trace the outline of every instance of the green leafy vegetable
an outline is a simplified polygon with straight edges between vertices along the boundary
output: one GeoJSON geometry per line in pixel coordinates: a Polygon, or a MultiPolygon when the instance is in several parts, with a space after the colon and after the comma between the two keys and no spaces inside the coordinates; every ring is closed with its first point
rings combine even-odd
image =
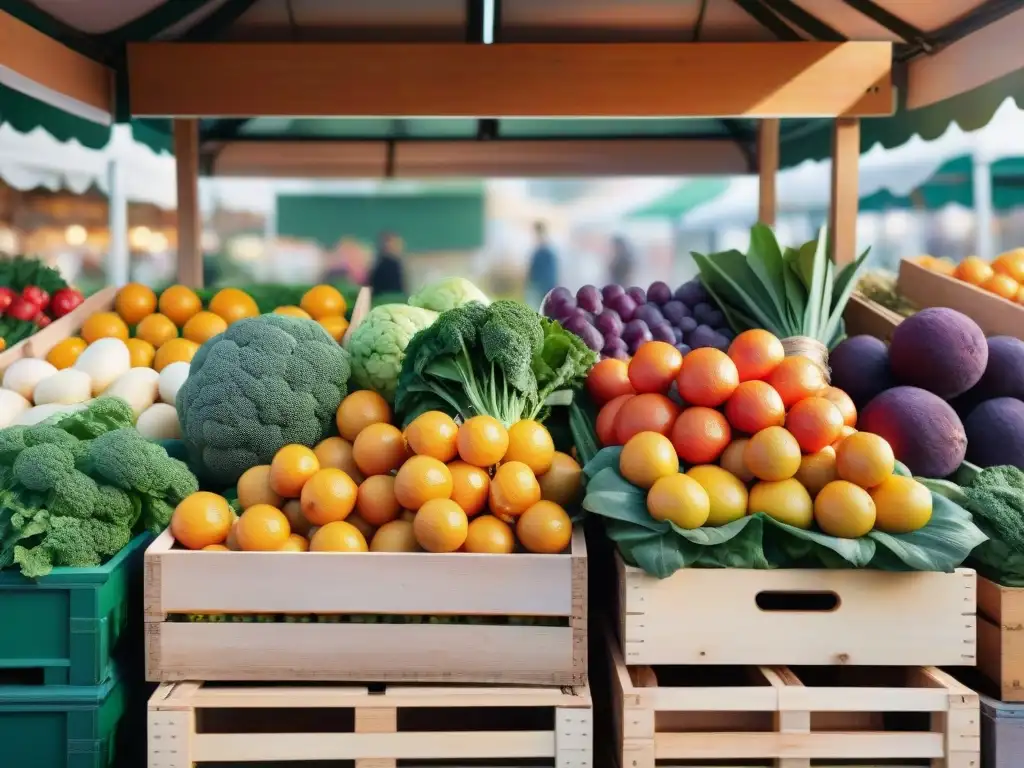
{"type": "Polygon", "coordinates": [[[419,331],[430,326],[438,317],[437,312],[403,304],[388,304],[372,309],[361,324],[354,330],[345,346],[352,358],[352,379],[357,388],[372,389],[380,394],[389,402],[393,402],[407,345],[413,336],[419,331]]]}

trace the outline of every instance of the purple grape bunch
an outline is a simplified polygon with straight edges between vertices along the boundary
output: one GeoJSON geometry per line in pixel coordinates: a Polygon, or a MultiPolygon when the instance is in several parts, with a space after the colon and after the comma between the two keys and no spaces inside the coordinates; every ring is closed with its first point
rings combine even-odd
{"type": "Polygon", "coordinates": [[[583,286],[574,294],[564,286],[553,289],[545,298],[541,309],[544,315],[560,322],[566,329],[580,337],[589,347],[607,357],[628,360],[645,341],[658,340],[672,344],[684,354],[699,347],[713,347],[725,351],[734,336],[723,313],[697,277],[672,290],[666,282],[656,281],[645,290],[637,286],[607,285],[600,289],[592,285],[583,286]]]}

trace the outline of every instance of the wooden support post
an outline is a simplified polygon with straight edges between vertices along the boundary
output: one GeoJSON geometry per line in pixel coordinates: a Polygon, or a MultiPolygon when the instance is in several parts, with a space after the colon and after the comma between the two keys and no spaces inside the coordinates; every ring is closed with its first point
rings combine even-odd
{"type": "Polygon", "coordinates": [[[758,141],[759,195],[759,222],[774,228],[776,221],[777,203],[776,182],[779,163],[780,143],[780,119],[764,119],[759,122],[758,141]]]}
{"type": "Polygon", "coordinates": [[[173,126],[177,177],[178,257],[177,275],[179,283],[199,289],[203,284],[203,255],[201,242],[202,224],[198,193],[199,149],[198,121],[194,119],[176,119],[173,126]]]}
{"type": "Polygon", "coordinates": [[[858,118],[837,118],[834,123],[829,232],[834,260],[838,267],[851,262],[856,258],[856,230],[858,207],[858,167],[860,148],[860,124],[858,118]]]}

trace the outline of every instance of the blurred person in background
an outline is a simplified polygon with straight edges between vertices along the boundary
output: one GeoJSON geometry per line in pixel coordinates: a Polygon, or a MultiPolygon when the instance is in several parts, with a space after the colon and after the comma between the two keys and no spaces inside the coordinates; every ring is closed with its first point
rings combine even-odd
{"type": "Polygon", "coordinates": [[[545,295],[558,285],[558,258],[549,244],[546,225],[539,221],[534,224],[534,228],[537,244],[531,257],[527,278],[526,300],[528,305],[535,308],[539,307],[545,295]]]}
{"type": "Polygon", "coordinates": [[[404,267],[401,260],[404,249],[404,243],[398,235],[392,232],[386,232],[381,234],[378,240],[378,249],[376,258],[368,277],[368,284],[376,296],[389,293],[406,293],[405,284],[404,267]]]}
{"type": "Polygon", "coordinates": [[[612,238],[612,258],[610,264],[610,283],[624,287],[631,285],[635,266],[635,258],[632,248],[623,236],[617,235],[612,238]]]}

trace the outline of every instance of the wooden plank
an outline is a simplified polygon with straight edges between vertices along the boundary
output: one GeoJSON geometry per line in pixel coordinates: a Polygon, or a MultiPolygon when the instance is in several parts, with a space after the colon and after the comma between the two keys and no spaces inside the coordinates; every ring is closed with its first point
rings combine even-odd
{"type": "Polygon", "coordinates": [[[758,129],[759,209],[758,221],[770,227],[775,227],[777,203],[776,187],[779,164],[780,142],[780,121],[776,119],[765,119],[760,121],[758,129]]]}
{"type": "Polygon", "coordinates": [[[510,44],[478,47],[461,44],[213,43],[140,43],[127,46],[131,105],[135,116],[208,117],[290,116],[603,117],[716,117],[724,115],[755,117],[887,115],[893,112],[891,76],[892,45],[888,42],[801,43],[510,44]]]}
{"type": "Polygon", "coordinates": [[[945,754],[943,734],[915,732],[878,732],[856,733],[817,732],[792,734],[780,733],[733,732],[729,733],[655,733],[655,759],[723,759],[806,758],[847,760],[852,759],[902,759],[943,758],[945,754]]]}
{"type": "Polygon", "coordinates": [[[851,296],[844,313],[844,318],[847,334],[851,335],[867,334],[886,341],[890,340],[893,332],[903,319],[900,315],[873,301],[860,294],[855,293],[851,296]]]}
{"type": "Polygon", "coordinates": [[[829,232],[836,266],[842,266],[855,260],[857,244],[858,180],[858,168],[860,152],[860,124],[857,118],[842,117],[835,120],[833,130],[833,141],[829,232]]]}
{"type": "Polygon", "coordinates": [[[350,316],[349,325],[344,334],[342,340],[342,344],[346,346],[352,334],[362,323],[372,308],[372,288],[364,286],[359,291],[350,316]]]}
{"type": "Polygon", "coordinates": [[[1008,702],[1024,702],[1024,589],[1004,587],[980,576],[978,582],[979,615],[978,620],[978,666],[983,675],[997,686],[1002,700],[1008,702]]]}
{"type": "Polygon", "coordinates": [[[54,106],[98,123],[111,124],[114,102],[114,73],[108,67],[73,50],[4,11],[0,11],[0,81],[54,106]]]}
{"type": "Polygon", "coordinates": [[[195,288],[201,288],[203,283],[202,218],[200,208],[198,185],[199,165],[199,152],[198,121],[194,119],[176,119],[173,123],[173,132],[177,177],[177,216],[178,230],[177,273],[180,284],[195,288]]]}

